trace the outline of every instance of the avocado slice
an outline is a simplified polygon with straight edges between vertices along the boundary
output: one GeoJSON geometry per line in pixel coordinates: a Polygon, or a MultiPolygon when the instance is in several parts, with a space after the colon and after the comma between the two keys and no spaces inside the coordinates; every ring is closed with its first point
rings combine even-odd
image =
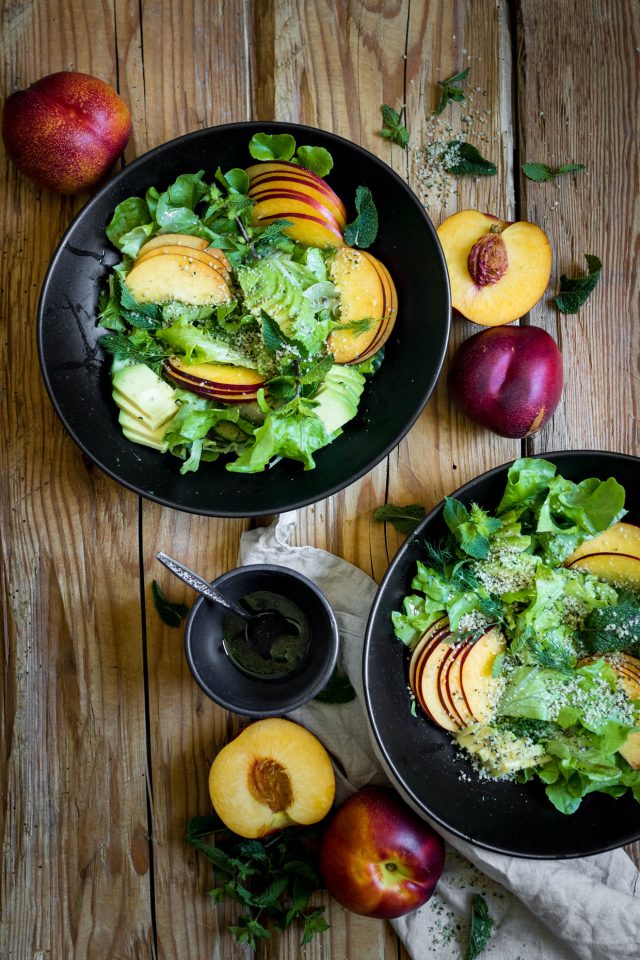
{"type": "Polygon", "coordinates": [[[174,398],[174,390],[152,370],[144,364],[134,364],[117,369],[112,378],[113,396],[117,406],[133,417],[141,418],[145,426],[153,431],[176,414],[178,406],[174,398]]]}
{"type": "Polygon", "coordinates": [[[334,433],[356,415],[360,398],[364,388],[365,378],[362,374],[351,368],[334,365],[329,371],[318,391],[311,399],[318,404],[314,409],[315,414],[322,420],[328,433],[334,433]]]}

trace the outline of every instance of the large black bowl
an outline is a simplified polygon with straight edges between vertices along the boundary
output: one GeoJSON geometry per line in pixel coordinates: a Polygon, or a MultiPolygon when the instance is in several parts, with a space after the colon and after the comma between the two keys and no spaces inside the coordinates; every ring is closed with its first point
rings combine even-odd
{"type": "MultiPolygon", "coordinates": [[[[531,858],[564,858],[595,854],[636,840],[640,837],[640,807],[629,793],[618,800],[602,794],[587,795],[574,815],[560,814],[545,796],[543,784],[537,780],[526,784],[480,779],[468,762],[460,757],[449,734],[419,716],[411,716],[408,686],[408,650],[392,635],[391,612],[401,607],[403,597],[410,592],[417,559],[425,559],[421,544],[426,540],[438,541],[446,531],[441,504],[426,517],[400,549],[381,584],[370,615],[364,649],[364,681],[369,718],[384,761],[391,776],[414,805],[451,832],[475,844],[499,852],[531,858]]],[[[575,482],[590,477],[614,477],[626,488],[630,522],[640,523],[640,459],[615,453],[585,451],[544,454],[545,458],[556,464],[558,472],[575,482]]],[[[509,463],[482,475],[459,489],[454,495],[466,504],[474,501],[487,508],[495,508],[503,494],[509,463]]]]}
{"type": "Polygon", "coordinates": [[[450,297],[445,263],[436,233],[417,198],[395,172],[368,151],[331,133],[293,124],[256,122],[225,125],[198,131],[158,147],[123,169],[83,208],[59,244],[45,279],[38,312],[38,339],[40,362],[46,386],[61,421],[84,452],[107,474],[135,492],[170,507],[212,516],[255,516],[303,506],[330,495],[363,476],[397,444],[417,418],[434,388],[445,355],[450,323],[450,297]],[[211,180],[218,165],[225,169],[249,165],[248,142],[254,133],[285,131],[293,133],[298,143],[327,147],[336,163],[328,179],[354,217],[353,199],[359,183],[370,187],[379,211],[380,233],[371,251],[386,263],[395,281],[400,306],[397,324],[387,344],[385,362],[365,393],[357,416],[333,444],[317,454],[316,469],[305,472],[299,463],[285,460],[266,473],[248,476],[226,472],[223,461],[203,464],[197,474],[179,475],[180,460],[129,442],[123,437],[110,393],[109,364],[98,343],[102,332],[96,324],[98,298],[109,268],[121,258],[106,240],[105,229],[117,204],[130,195],[144,195],[150,184],[165,189],[179,174],[204,169],[211,180]]]}

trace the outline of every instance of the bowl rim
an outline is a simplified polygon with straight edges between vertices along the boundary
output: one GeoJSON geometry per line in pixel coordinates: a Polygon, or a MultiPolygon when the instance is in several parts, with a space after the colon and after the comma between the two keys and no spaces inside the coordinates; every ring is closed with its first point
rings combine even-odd
{"type": "MultiPolygon", "coordinates": [[[[434,225],[420,200],[405,180],[391,167],[368,149],[344,137],[322,128],[294,122],[249,120],[215,125],[192,131],[158,145],[133,160],[107,181],[81,208],[74,217],[55,248],[43,280],[36,312],[36,332],[39,367],[51,403],[64,428],[85,456],[110,478],[139,496],[166,507],[198,515],[225,518],[238,518],[266,516],[274,513],[273,506],[260,507],[248,513],[222,506],[213,508],[185,506],[124,479],[98,455],[87,449],[75,430],[67,421],[58,402],[45,360],[44,333],[44,312],[53,278],[70,238],[81,219],[89,215],[106,193],[134,172],[179,145],[220,132],[257,128],[261,130],[284,130],[313,135],[318,133],[365,157],[392,178],[414,203],[425,227],[434,241],[434,254],[440,262],[446,303],[445,334],[439,351],[434,352],[436,363],[433,375],[425,382],[417,408],[393,439],[383,447],[367,465],[355,471],[346,478],[328,486],[318,495],[313,494],[295,498],[277,508],[281,512],[302,508],[334,495],[364,477],[392,452],[414,425],[432,396],[441,374],[447,352],[452,323],[451,290],[444,254],[434,225]]],[[[105,234],[105,253],[108,248],[108,241],[105,234]]]]}
{"type": "MultiPolygon", "coordinates": [[[[616,849],[640,839],[640,819],[635,833],[621,840],[597,845],[585,851],[574,851],[555,853],[523,853],[513,849],[478,840],[433,812],[425,802],[406,785],[382,738],[374,715],[369,686],[369,653],[372,643],[372,631],[383,596],[413,539],[421,534],[441,511],[445,499],[436,504],[400,546],[378,587],[367,622],[363,647],[362,674],[367,719],[372,737],[387,773],[407,800],[421,812],[445,830],[475,847],[518,858],[536,860],[572,859],[585,856],[590,856],[616,849]]],[[[640,467],[640,458],[631,454],[595,449],[549,451],[528,455],[532,459],[552,458],[562,461],[575,456],[592,456],[626,461],[640,467]]],[[[465,494],[478,483],[507,471],[521,456],[490,469],[466,482],[446,496],[455,497],[465,494]]]]}
{"type": "Polygon", "coordinates": [[[204,682],[194,664],[193,650],[190,641],[193,631],[193,623],[201,606],[209,601],[202,595],[196,600],[185,623],[183,640],[185,657],[193,678],[203,692],[213,701],[228,711],[237,715],[264,718],[281,716],[301,707],[315,697],[326,685],[336,665],[340,646],[339,628],[334,611],[322,590],[316,584],[303,574],[284,565],[256,563],[240,566],[227,571],[211,581],[211,585],[216,589],[245,572],[251,573],[263,572],[289,577],[307,587],[319,600],[327,617],[329,627],[330,657],[325,667],[312,684],[305,686],[303,693],[278,708],[262,710],[258,709],[248,710],[240,709],[221,694],[214,692],[204,682]]]}

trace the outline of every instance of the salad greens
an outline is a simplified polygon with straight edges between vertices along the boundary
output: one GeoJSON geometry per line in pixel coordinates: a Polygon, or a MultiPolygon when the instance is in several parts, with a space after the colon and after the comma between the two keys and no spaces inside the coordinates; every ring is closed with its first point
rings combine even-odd
{"type": "MultiPolygon", "coordinates": [[[[202,462],[232,454],[225,469],[243,474],[262,471],[284,457],[302,462],[306,471],[315,467],[314,454],[342,433],[342,425],[355,416],[366,377],[373,375],[382,361],[383,351],[350,368],[344,379],[329,373],[348,368],[336,366],[327,341],[333,331],[350,327],[361,333],[375,321],[365,319],[350,325],[342,323],[340,296],[329,271],[333,249],[321,249],[293,241],[284,231],[292,224],[285,219],[255,226],[247,172],[237,167],[224,173],[218,168],[212,181],[206,180],[204,170],[182,174],[162,192],[152,185],[143,197],[130,197],[119,203],[105,232],[123,259],[114,267],[100,301],[98,322],[107,332],[99,342],[112,357],[112,376],[125,365],[145,365],[167,383],[167,363],[232,365],[256,372],[264,389],[253,389],[254,402],[232,402],[243,390],[232,386],[225,401],[191,392],[182,378],[166,409],[179,408],[164,431],[159,427],[140,428],[134,399],[124,396],[125,416],[119,418],[126,436],[150,438],[147,445],[181,458],[183,475],[197,470],[202,462]],[[127,278],[143,245],[154,237],[188,235],[206,247],[221,251],[228,264],[230,299],[218,305],[196,306],[179,301],[139,303],[127,287],[127,278]]],[[[325,176],[334,162],[324,147],[297,146],[289,134],[255,134],[249,145],[249,154],[259,160],[286,160],[325,176]]],[[[369,189],[359,186],[356,198],[357,217],[347,230],[354,245],[369,246],[377,231],[377,212],[369,189]]]]}
{"type": "Polygon", "coordinates": [[[447,498],[442,515],[450,533],[441,544],[425,544],[425,562],[418,562],[411,593],[392,617],[396,636],[412,649],[427,629],[445,615],[449,620],[452,642],[477,639],[496,625],[506,640],[505,653],[495,659],[494,676],[500,680],[500,693],[489,723],[468,727],[458,735],[459,743],[474,753],[474,761],[484,775],[497,775],[486,753],[472,749],[474,741],[508,744],[513,758],[536,755],[535,763],[513,762],[509,772],[523,782],[537,776],[546,784],[546,794],[557,809],[570,815],[586,795],[596,790],[618,797],[630,789],[640,802],[640,775],[618,751],[630,734],[640,728],[640,701],[631,700],[610,662],[600,656],[613,653],[640,654],[640,596],[631,590],[615,587],[585,570],[562,565],[579,545],[623,518],[625,491],[616,480],[585,479],[578,484],[557,474],[555,465],[542,459],[522,458],[511,465],[502,499],[493,514],[476,505],[447,498]]]}

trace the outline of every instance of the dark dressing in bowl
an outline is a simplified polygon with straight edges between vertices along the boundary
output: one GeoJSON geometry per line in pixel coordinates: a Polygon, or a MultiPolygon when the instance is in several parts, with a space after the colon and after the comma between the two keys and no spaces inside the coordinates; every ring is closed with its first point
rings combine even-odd
{"type": "Polygon", "coordinates": [[[282,679],[290,676],[302,667],[308,657],[310,633],[308,621],[301,609],[291,599],[267,590],[259,590],[243,596],[238,602],[250,613],[255,614],[273,610],[285,617],[287,628],[271,638],[267,649],[251,642],[247,635],[246,622],[232,612],[226,615],[223,626],[223,643],[226,654],[237,668],[248,675],[262,679],[282,679]]]}

